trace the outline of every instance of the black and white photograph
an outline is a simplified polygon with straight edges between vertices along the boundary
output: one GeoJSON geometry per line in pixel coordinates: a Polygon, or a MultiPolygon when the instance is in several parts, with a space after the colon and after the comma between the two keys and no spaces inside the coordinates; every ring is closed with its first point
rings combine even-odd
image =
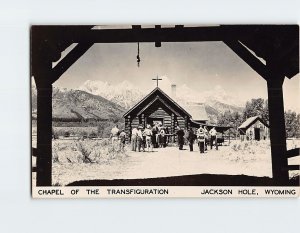
{"type": "Polygon", "coordinates": [[[30,31],[31,155],[31,184],[33,197],[53,197],[52,194],[77,198],[92,194],[94,198],[98,193],[96,187],[105,187],[105,197],[141,196],[170,197],[234,196],[259,197],[276,195],[282,197],[299,195],[300,157],[300,123],[299,46],[299,26],[295,24],[267,25],[121,25],[32,25],[30,31]],[[90,187],[89,191],[81,196],[76,196],[75,188],[90,187]],[[279,187],[275,189],[259,191],[259,187],[279,187]],[[202,189],[195,193],[193,187],[202,189]],[[64,192],[71,189],[71,194],[64,192]],[[258,187],[256,190],[248,187],[258,187]]]}
{"type": "Polygon", "coordinates": [[[267,0],[263,1],[211,0],[140,1],[136,0],[97,0],[87,1],[73,0],[29,1],[14,0],[0,2],[0,48],[1,80],[0,93],[1,151],[0,233],[28,232],[57,233],[108,232],[176,233],[193,232],[218,233],[278,233],[299,231],[300,197],[300,138],[299,1],[267,0]]]}

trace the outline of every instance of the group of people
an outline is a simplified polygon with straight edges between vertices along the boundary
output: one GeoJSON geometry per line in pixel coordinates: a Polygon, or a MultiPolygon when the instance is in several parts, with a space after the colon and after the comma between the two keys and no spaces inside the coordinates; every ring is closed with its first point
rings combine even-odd
{"type": "MultiPolygon", "coordinates": [[[[201,125],[200,125],[195,134],[192,128],[188,131],[186,139],[187,139],[189,145],[190,151],[193,151],[193,146],[195,141],[197,141],[199,148],[200,153],[204,153],[207,149],[208,144],[210,144],[210,148],[213,149],[213,145],[215,145],[216,150],[218,150],[217,133],[215,127],[208,131],[205,125],[204,127],[201,125]]],[[[180,151],[184,145],[179,146],[180,151]]]]}
{"type": "Polygon", "coordinates": [[[168,143],[168,139],[167,135],[169,134],[169,131],[167,127],[165,127],[160,123],[155,123],[153,127],[149,124],[148,123],[145,129],[141,126],[135,127],[133,128],[131,134],[131,150],[134,151],[145,151],[145,149],[153,151],[153,148],[166,147],[167,143],[168,143]]]}
{"type": "Polygon", "coordinates": [[[183,150],[183,146],[185,142],[185,138],[187,140],[189,145],[190,151],[193,151],[193,146],[195,141],[197,141],[199,148],[200,153],[204,153],[207,149],[209,143],[212,150],[214,144],[216,148],[217,151],[218,149],[217,136],[217,132],[214,126],[209,132],[206,127],[205,125],[204,128],[201,124],[200,126],[197,130],[195,134],[192,128],[191,128],[187,131],[186,132],[178,126],[176,134],[177,134],[179,150],[183,150]]]}
{"type": "MultiPolygon", "coordinates": [[[[145,150],[149,151],[153,151],[153,148],[166,147],[168,142],[169,130],[166,126],[165,128],[161,123],[156,123],[152,128],[149,123],[145,128],[141,126],[134,127],[131,132],[131,150],[140,152],[145,150]]],[[[207,149],[209,143],[211,149],[215,146],[216,150],[218,150],[217,136],[217,132],[214,126],[209,132],[205,126],[200,125],[200,127],[196,130],[196,134],[192,128],[186,131],[178,126],[176,131],[177,139],[179,150],[182,150],[186,140],[188,143],[190,151],[193,151],[194,142],[197,141],[199,148],[200,153],[204,153],[207,149]]],[[[111,130],[111,141],[113,145],[119,141],[121,150],[124,150],[125,145],[127,136],[124,129],[119,129],[117,125],[111,130]]]]}

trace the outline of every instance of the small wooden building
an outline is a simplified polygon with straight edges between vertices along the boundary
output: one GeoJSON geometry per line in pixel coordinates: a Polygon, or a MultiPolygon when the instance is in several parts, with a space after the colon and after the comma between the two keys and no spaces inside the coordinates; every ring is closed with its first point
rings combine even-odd
{"type": "Polygon", "coordinates": [[[241,140],[255,140],[259,141],[260,140],[264,140],[268,138],[269,136],[269,127],[260,117],[256,116],[248,118],[245,122],[244,122],[238,128],[240,135],[241,140]]]}
{"type": "Polygon", "coordinates": [[[131,129],[140,125],[144,127],[148,124],[152,126],[156,123],[160,123],[169,129],[169,134],[174,134],[177,126],[184,128],[191,128],[191,120],[197,121],[199,123],[207,123],[207,115],[203,105],[193,106],[189,106],[189,109],[193,109],[193,111],[198,113],[194,118],[189,112],[161,90],[158,86],[156,88],[140,101],[124,114],[125,122],[125,131],[127,135],[131,135],[131,129]]]}

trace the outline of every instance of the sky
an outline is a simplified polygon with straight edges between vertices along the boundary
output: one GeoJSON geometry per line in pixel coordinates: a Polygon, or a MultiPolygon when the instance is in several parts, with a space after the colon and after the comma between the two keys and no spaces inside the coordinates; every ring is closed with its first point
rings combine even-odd
{"type": "MultiPolygon", "coordinates": [[[[178,86],[185,85],[199,92],[214,90],[217,86],[223,88],[227,93],[236,97],[241,101],[244,102],[253,98],[267,98],[267,88],[266,81],[261,77],[222,42],[178,42],[174,43],[162,43],[162,47],[156,48],[153,43],[140,43],[140,67],[137,66],[136,55],[137,57],[137,43],[111,44],[94,44],[73,66],[68,69],[54,85],[60,87],[65,87],[75,89],[82,85],[87,80],[96,80],[107,81],[113,85],[126,80],[130,82],[144,90],[154,85],[152,79],[157,77],[166,76],[173,83],[178,86]]],[[[286,78],[283,86],[284,92],[285,109],[291,109],[300,113],[300,92],[299,74],[290,80],[286,78]]],[[[75,45],[73,45],[62,54],[63,56],[69,52],[75,45]]]]}

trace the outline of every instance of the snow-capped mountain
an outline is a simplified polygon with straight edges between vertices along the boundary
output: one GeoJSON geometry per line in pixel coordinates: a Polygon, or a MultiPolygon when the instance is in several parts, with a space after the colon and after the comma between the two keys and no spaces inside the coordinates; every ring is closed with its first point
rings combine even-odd
{"type": "MultiPolygon", "coordinates": [[[[229,94],[220,86],[216,86],[211,90],[205,91],[201,91],[194,89],[185,84],[176,87],[176,96],[173,96],[171,89],[171,81],[167,76],[163,76],[159,86],[164,92],[173,98],[180,103],[204,103],[210,106],[213,106],[220,103],[226,105],[228,105],[239,108],[243,106],[243,103],[237,98],[229,94]]],[[[142,90],[138,87],[126,80],[116,85],[113,85],[107,82],[86,80],[78,89],[88,92],[95,95],[99,95],[105,98],[126,108],[130,108],[140,100],[152,90],[156,86],[154,85],[148,90],[142,90]]]]}
{"type": "MultiPolygon", "coordinates": [[[[91,118],[100,119],[119,118],[126,110],[130,108],[143,98],[156,87],[155,83],[146,90],[141,89],[126,80],[116,85],[113,85],[107,82],[87,80],[80,87],[73,90],[65,88],[54,87],[53,92],[53,116],[59,119],[76,118],[91,118]]],[[[221,86],[217,86],[211,90],[203,92],[191,88],[186,84],[176,87],[176,95],[172,94],[171,86],[172,82],[168,77],[163,76],[159,86],[164,92],[177,101],[180,105],[185,106],[192,103],[204,103],[207,114],[211,122],[215,122],[219,114],[228,110],[241,112],[243,109],[237,100],[237,99],[227,93],[221,86]]],[[[32,82],[32,113],[34,117],[36,114],[36,91],[34,82],[32,82]]]]}
{"type": "MultiPolygon", "coordinates": [[[[171,88],[172,81],[167,76],[161,76],[162,80],[159,84],[159,87],[167,94],[178,102],[182,106],[194,103],[203,103],[207,112],[209,118],[211,122],[215,122],[219,113],[224,113],[226,110],[242,112],[243,108],[243,104],[235,97],[227,93],[221,86],[217,86],[211,90],[206,91],[202,91],[190,88],[189,86],[185,84],[176,87],[176,95],[173,94],[171,88]]],[[[107,82],[87,80],[78,89],[92,94],[101,96],[110,101],[119,105],[120,105],[126,109],[129,109],[154,89],[156,85],[155,83],[146,90],[143,90],[126,80],[116,85],[113,85],[107,82]]]]}
{"type": "Polygon", "coordinates": [[[113,102],[118,104],[127,109],[131,107],[138,101],[144,97],[145,93],[126,80],[116,85],[113,85],[107,82],[86,80],[78,89],[84,91],[85,91],[94,95],[98,95],[103,97],[113,102]]]}

